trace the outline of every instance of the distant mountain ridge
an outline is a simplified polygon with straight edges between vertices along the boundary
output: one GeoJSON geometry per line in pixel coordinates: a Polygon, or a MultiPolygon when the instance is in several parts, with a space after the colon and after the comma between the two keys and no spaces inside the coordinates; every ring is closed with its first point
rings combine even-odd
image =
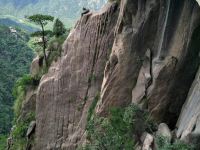
{"type": "Polygon", "coordinates": [[[40,0],[7,0],[9,1],[5,1],[5,3],[12,3],[17,7],[23,7],[29,4],[34,4],[38,2],[40,0]]]}
{"type": "Polygon", "coordinates": [[[108,0],[1,0],[0,3],[0,15],[9,15],[14,16],[18,18],[24,18],[24,16],[39,13],[45,14],[52,15],[59,18],[65,22],[69,26],[73,25],[76,19],[79,17],[82,10],[82,7],[86,7],[91,9],[94,10],[100,9],[107,1],[108,0]]]}
{"type": "Polygon", "coordinates": [[[0,25],[6,26],[9,27],[20,28],[29,32],[33,32],[38,30],[38,29],[29,25],[24,24],[19,22],[19,21],[9,18],[0,18],[0,25]]]}

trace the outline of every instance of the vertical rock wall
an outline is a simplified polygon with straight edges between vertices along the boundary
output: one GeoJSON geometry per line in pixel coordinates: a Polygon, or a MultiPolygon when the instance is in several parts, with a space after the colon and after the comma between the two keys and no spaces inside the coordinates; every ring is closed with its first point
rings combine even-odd
{"type": "Polygon", "coordinates": [[[63,46],[64,51],[60,60],[52,65],[48,74],[42,78],[38,91],[36,105],[36,118],[37,122],[36,133],[36,150],[45,149],[57,149],[72,150],[77,148],[77,146],[82,144],[85,139],[85,130],[87,114],[90,106],[96,95],[100,94],[100,99],[96,108],[96,111],[99,115],[106,116],[111,107],[122,107],[132,103],[138,104],[141,108],[149,110],[156,121],[161,122],[167,122],[171,128],[174,128],[183,104],[186,98],[191,85],[194,79],[200,63],[199,54],[199,40],[200,14],[200,10],[197,2],[189,0],[121,0],[119,15],[116,3],[109,3],[99,12],[86,14],[80,19],[63,46]]]}
{"type": "Polygon", "coordinates": [[[185,100],[190,87],[194,78],[199,65],[199,51],[198,47],[200,46],[195,37],[195,31],[198,27],[200,22],[200,12],[198,4],[194,1],[188,0],[166,0],[162,1],[156,0],[125,0],[121,1],[120,12],[116,28],[116,36],[109,61],[107,63],[101,93],[101,99],[96,110],[101,115],[106,115],[110,107],[117,106],[124,106],[132,102],[138,104],[144,109],[148,109],[156,121],[160,122],[165,121],[173,128],[176,122],[182,106],[185,100]]]}
{"type": "Polygon", "coordinates": [[[85,136],[85,129],[87,114],[87,112],[91,103],[97,94],[99,94],[101,85],[103,78],[103,73],[106,62],[109,57],[114,38],[114,25],[116,24],[118,8],[116,3],[109,3],[99,12],[94,13],[90,12],[84,15],[78,22],[66,41],[63,46],[64,52],[60,60],[51,66],[49,73],[43,77],[40,84],[37,97],[36,108],[37,119],[36,136],[36,150],[42,150],[59,149],[72,150],[77,148],[78,144],[84,140],[85,136]]]}
{"type": "MultiPolygon", "coordinates": [[[[186,101],[182,109],[182,111],[180,115],[179,120],[177,124],[178,131],[177,132],[177,137],[178,137],[185,140],[193,140],[191,139],[196,137],[194,136],[200,136],[200,98],[200,68],[199,70],[194,81],[192,85],[186,101]]],[[[194,141],[190,141],[188,142],[192,142],[194,141]]]]}

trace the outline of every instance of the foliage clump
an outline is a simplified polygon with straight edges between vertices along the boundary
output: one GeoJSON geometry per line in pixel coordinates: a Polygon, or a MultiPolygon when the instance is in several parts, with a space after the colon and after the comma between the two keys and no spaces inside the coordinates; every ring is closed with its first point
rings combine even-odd
{"type": "Polygon", "coordinates": [[[32,34],[32,36],[40,37],[42,38],[42,42],[43,54],[46,66],[48,66],[47,57],[46,50],[47,46],[47,42],[45,38],[51,31],[49,31],[45,30],[45,26],[50,22],[53,22],[54,19],[55,18],[49,15],[36,14],[36,15],[29,16],[28,19],[31,22],[35,23],[35,24],[40,26],[41,27],[41,31],[37,31],[32,34]]]}
{"type": "Polygon", "coordinates": [[[62,49],[62,45],[64,42],[69,33],[70,30],[65,28],[64,24],[58,19],[55,20],[53,27],[53,31],[49,30],[45,30],[45,26],[49,21],[53,21],[53,17],[44,15],[36,14],[38,15],[35,15],[28,17],[29,20],[35,22],[41,26],[41,31],[34,32],[32,35],[32,37],[29,42],[29,46],[37,52],[38,56],[44,60],[45,64],[45,67],[43,64],[42,72],[46,73],[48,70],[53,61],[57,61],[57,58],[61,56],[62,49]],[[48,19],[50,20],[45,20],[48,19]],[[39,16],[39,20],[38,18],[39,16]],[[41,36],[41,40],[40,38],[41,36]]]}
{"type": "Polygon", "coordinates": [[[157,148],[159,150],[197,150],[194,145],[190,145],[186,144],[183,142],[179,140],[174,141],[176,142],[171,143],[171,141],[166,137],[158,135],[156,138],[156,142],[157,148]]]}
{"type": "Polygon", "coordinates": [[[7,136],[5,135],[0,135],[0,150],[5,150],[7,145],[6,146],[7,136]]]}
{"type": "Polygon", "coordinates": [[[91,118],[94,113],[95,108],[100,97],[100,96],[98,93],[93,100],[93,101],[89,109],[87,117],[87,121],[89,122],[91,118]]]}
{"type": "Polygon", "coordinates": [[[25,98],[26,91],[29,86],[32,87],[36,87],[39,83],[39,79],[33,77],[29,74],[27,74],[22,77],[23,78],[18,79],[13,89],[13,94],[15,98],[14,108],[15,120],[20,116],[22,105],[23,101],[25,98]]]}
{"type": "Polygon", "coordinates": [[[12,136],[14,140],[13,143],[11,150],[19,150],[17,149],[21,150],[26,149],[27,143],[26,135],[29,125],[31,121],[35,120],[35,113],[33,112],[28,113],[24,118],[21,118],[17,121],[16,122],[14,128],[13,126],[12,136]]]}
{"type": "Polygon", "coordinates": [[[123,149],[128,150],[133,150],[135,146],[135,142],[134,139],[138,138],[135,136],[138,136],[145,131],[153,131],[156,125],[152,125],[152,121],[147,113],[141,110],[136,106],[135,105],[131,105],[125,108],[113,108],[111,109],[108,117],[107,118],[101,117],[94,115],[91,116],[86,129],[87,129],[87,136],[88,142],[83,149],[90,150],[100,149],[105,150],[110,149],[119,150],[123,149]]]}
{"type": "Polygon", "coordinates": [[[57,18],[55,21],[54,25],[53,26],[53,34],[57,37],[59,37],[65,34],[67,30],[66,29],[63,23],[57,18]]]}
{"type": "Polygon", "coordinates": [[[33,88],[37,87],[39,83],[39,79],[30,75],[31,74],[27,74],[18,80],[17,81],[13,90],[13,95],[15,96],[14,111],[15,117],[14,115],[14,120],[13,124],[14,124],[13,128],[11,132],[12,137],[14,141],[11,149],[14,150],[18,149],[21,150],[26,148],[27,141],[26,137],[26,133],[28,129],[29,125],[31,121],[35,120],[35,112],[30,112],[27,114],[24,115],[26,116],[21,117],[21,113],[23,104],[24,99],[25,101],[25,96],[28,88],[33,88]]]}

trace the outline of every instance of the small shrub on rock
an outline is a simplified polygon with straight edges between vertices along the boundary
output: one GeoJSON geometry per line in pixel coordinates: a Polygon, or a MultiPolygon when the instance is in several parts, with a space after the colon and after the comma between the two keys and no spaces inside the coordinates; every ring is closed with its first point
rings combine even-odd
{"type": "Polygon", "coordinates": [[[88,142],[83,149],[88,150],[93,150],[98,149],[105,150],[109,149],[118,150],[134,150],[135,146],[135,142],[134,139],[138,136],[139,138],[141,134],[146,130],[154,131],[153,130],[155,129],[149,129],[153,126],[149,124],[151,119],[150,118],[148,114],[140,109],[136,106],[135,105],[131,105],[125,108],[112,108],[107,118],[103,117],[99,117],[94,114],[93,115],[89,117],[89,120],[87,126],[87,136],[88,142]]]}

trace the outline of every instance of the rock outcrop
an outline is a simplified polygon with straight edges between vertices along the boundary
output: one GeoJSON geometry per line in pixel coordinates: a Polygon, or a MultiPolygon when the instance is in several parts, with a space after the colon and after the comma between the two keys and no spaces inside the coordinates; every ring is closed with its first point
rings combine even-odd
{"type": "Polygon", "coordinates": [[[163,1],[153,0],[146,1],[140,0],[123,0],[121,3],[119,15],[115,33],[116,35],[110,58],[105,69],[105,73],[101,91],[101,99],[96,110],[100,115],[106,115],[110,106],[125,106],[132,102],[139,105],[144,109],[148,109],[156,121],[160,122],[166,122],[172,128],[174,127],[180,112],[198,68],[200,60],[198,47],[200,46],[198,41],[199,35],[200,11],[199,7],[195,1],[187,0],[179,0],[173,1],[167,0],[163,1]]]}
{"type": "Polygon", "coordinates": [[[179,120],[177,124],[178,131],[177,132],[177,137],[178,137],[184,140],[192,140],[192,137],[195,137],[200,139],[200,68],[193,83],[187,98],[187,100],[184,105],[182,109],[182,111],[180,115],[179,120]]]}
{"type": "Polygon", "coordinates": [[[155,133],[159,136],[161,136],[166,137],[170,142],[172,139],[172,134],[169,128],[165,123],[161,123],[158,127],[158,131],[155,133]]]}
{"type": "MultiPolygon", "coordinates": [[[[86,139],[86,132],[87,116],[90,106],[97,95],[101,96],[94,111],[100,116],[107,116],[111,107],[123,107],[133,103],[150,112],[152,117],[159,123],[164,122],[172,129],[174,129],[183,105],[188,97],[188,99],[182,110],[181,116],[177,125],[178,129],[177,136],[181,137],[191,133],[199,132],[199,115],[200,111],[197,104],[199,103],[199,72],[195,80],[194,79],[200,64],[199,51],[200,53],[200,9],[196,1],[188,0],[122,0],[119,6],[117,2],[110,2],[99,12],[89,12],[83,15],[69,35],[63,46],[62,57],[52,64],[47,74],[42,77],[37,93],[36,104],[36,111],[35,150],[73,150],[84,143],[86,139]],[[194,82],[190,91],[193,80],[194,82]]],[[[144,143],[143,149],[153,149],[153,137],[148,135],[144,143]]],[[[169,129],[165,125],[166,132],[167,136],[172,136],[169,129]]]]}
{"type": "Polygon", "coordinates": [[[85,129],[88,109],[95,96],[100,93],[101,84],[103,79],[103,74],[106,63],[109,57],[114,39],[114,27],[116,23],[118,14],[117,3],[108,3],[100,12],[94,13],[91,12],[84,15],[78,22],[75,27],[71,32],[63,46],[64,50],[62,58],[52,65],[48,74],[43,77],[40,84],[37,97],[36,108],[37,127],[36,128],[36,150],[49,149],[66,149],[71,150],[76,149],[79,144],[85,139],[85,129]]]}

